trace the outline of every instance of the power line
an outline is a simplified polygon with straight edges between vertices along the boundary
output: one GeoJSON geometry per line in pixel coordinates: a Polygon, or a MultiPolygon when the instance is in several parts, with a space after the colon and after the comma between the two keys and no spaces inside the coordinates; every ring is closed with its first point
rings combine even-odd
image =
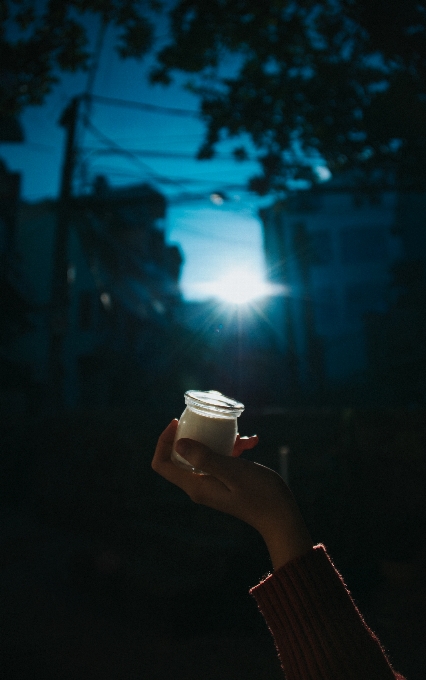
{"type": "MultiPolygon", "coordinates": [[[[146,172],[150,174],[160,183],[176,186],[184,187],[189,183],[196,182],[197,180],[189,180],[184,178],[173,178],[167,177],[158,173],[142,160],[131,150],[122,147],[113,140],[99,130],[90,120],[87,116],[84,116],[83,121],[84,125],[88,129],[100,140],[109,147],[108,150],[126,156],[134,162],[146,172]]],[[[227,190],[231,188],[239,190],[244,189],[243,185],[238,184],[228,185],[227,190]]],[[[206,183],[206,180],[198,180],[200,183],[206,183]]],[[[214,181],[208,179],[209,184],[214,181]]]]}
{"type": "MultiPolygon", "coordinates": [[[[138,156],[184,159],[194,160],[198,160],[194,154],[182,152],[136,149],[131,149],[132,153],[138,156]]],[[[86,150],[98,155],[118,154],[121,152],[116,149],[101,149],[86,147],[86,150]]],[[[222,154],[211,159],[212,160],[235,160],[234,156],[222,154]]]]}
{"type": "Polygon", "coordinates": [[[90,130],[93,134],[105,144],[114,149],[121,152],[142,168],[146,172],[152,175],[158,181],[167,184],[171,184],[179,186],[183,186],[181,182],[164,176],[158,173],[147,164],[144,162],[137,156],[130,151],[122,147],[103,133],[91,122],[86,115],[83,120],[85,127],[90,130]]]}
{"type": "MultiPolygon", "coordinates": [[[[87,112],[81,116],[84,127],[89,131],[108,148],[106,149],[93,149],[86,147],[89,152],[101,155],[110,154],[119,154],[128,158],[136,165],[151,176],[160,183],[172,186],[184,188],[189,184],[196,182],[212,184],[214,180],[175,178],[168,177],[157,172],[145,162],[141,160],[140,155],[162,156],[166,157],[187,158],[193,159],[193,155],[180,152],[139,151],[125,148],[99,130],[92,122],[87,112]]],[[[124,100],[112,100],[120,103],[120,105],[129,105],[133,107],[148,107],[157,109],[156,105],[149,105],[133,102],[127,102],[124,100]]],[[[227,192],[231,189],[242,191],[245,187],[240,184],[230,184],[222,189],[227,192]]],[[[170,202],[176,204],[187,198],[186,191],[182,195],[174,198],[168,197],[170,202]]],[[[208,196],[192,194],[191,200],[205,200],[208,196]]],[[[89,98],[101,99],[106,103],[110,104],[111,98],[101,97],[96,95],[89,98]]],[[[168,109],[165,107],[159,107],[164,111],[179,111],[179,116],[183,110],[179,109],[168,109]]],[[[87,95],[83,95],[82,99],[88,99],[87,95]]],[[[190,112],[191,116],[195,112],[190,112]]]]}
{"type": "Polygon", "coordinates": [[[169,107],[146,103],[147,102],[138,102],[116,98],[112,98],[99,95],[91,95],[91,99],[102,104],[142,110],[168,115],[172,115],[182,117],[200,118],[200,114],[195,110],[175,108],[176,107],[169,107]]]}
{"type": "MultiPolygon", "coordinates": [[[[181,186],[192,185],[204,185],[211,188],[210,194],[224,191],[226,192],[231,190],[236,191],[247,191],[247,184],[241,183],[236,183],[223,185],[223,178],[217,179],[213,178],[209,179],[205,179],[193,177],[182,177],[166,178],[163,176],[155,176],[158,182],[164,184],[181,186]],[[162,179],[158,179],[158,177],[162,177],[162,179]]],[[[125,170],[116,166],[103,165],[95,166],[97,173],[107,173],[110,175],[128,177],[137,177],[136,171],[129,170],[125,170]]]]}

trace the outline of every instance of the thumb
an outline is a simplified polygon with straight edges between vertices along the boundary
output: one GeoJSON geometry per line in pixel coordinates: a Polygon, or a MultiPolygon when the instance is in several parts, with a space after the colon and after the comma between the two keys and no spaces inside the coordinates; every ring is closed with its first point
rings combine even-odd
{"type": "Polygon", "coordinates": [[[223,481],[229,478],[229,463],[232,463],[234,459],[213,452],[210,448],[203,444],[194,440],[187,438],[181,438],[176,442],[175,447],[176,452],[191,464],[197,470],[201,470],[223,481]]]}

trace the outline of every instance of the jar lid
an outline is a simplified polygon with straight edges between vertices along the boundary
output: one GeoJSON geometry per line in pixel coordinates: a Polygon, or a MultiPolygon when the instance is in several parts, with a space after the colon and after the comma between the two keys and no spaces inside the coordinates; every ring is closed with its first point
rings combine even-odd
{"type": "Polygon", "coordinates": [[[185,398],[186,404],[188,399],[192,402],[204,408],[210,408],[213,410],[218,409],[228,413],[237,412],[241,413],[244,409],[244,404],[224,395],[216,390],[204,391],[190,390],[185,392],[185,398]]]}

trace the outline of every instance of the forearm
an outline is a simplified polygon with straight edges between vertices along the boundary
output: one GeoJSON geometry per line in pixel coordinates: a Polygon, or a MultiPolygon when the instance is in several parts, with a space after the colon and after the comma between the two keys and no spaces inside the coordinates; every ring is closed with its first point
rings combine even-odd
{"type": "Polygon", "coordinates": [[[285,564],[251,591],[273,635],[287,680],[360,680],[365,677],[371,680],[394,680],[399,677],[392,669],[376,637],[368,627],[356,607],[340,576],[329,559],[322,546],[317,546],[301,556],[285,564]]]}
{"type": "Polygon", "coordinates": [[[229,514],[249,524],[261,534],[269,550],[275,573],[251,591],[255,598],[274,636],[287,680],[394,680],[398,677],[393,671],[377,639],[366,625],[354,604],[343,582],[321,546],[314,548],[308,531],[290,490],[277,473],[261,465],[243,459],[218,455],[202,444],[189,439],[181,439],[174,444],[177,423],[174,419],[159,438],[152,463],[153,469],[187,493],[193,501],[229,514]],[[194,468],[204,470],[205,475],[195,475],[176,466],[171,459],[171,451],[175,444],[176,449],[194,468]]]}
{"type": "Polygon", "coordinates": [[[272,530],[262,532],[263,537],[267,547],[270,556],[274,571],[278,570],[289,562],[305,554],[311,550],[314,545],[306,526],[298,512],[290,519],[286,518],[284,527],[281,529],[279,522],[275,523],[272,530]]]}
{"type": "Polygon", "coordinates": [[[276,571],[292,560],[305,554],[312,549],[314,544],[299,508],[290,490],[283,485],[279,498],[275,502],[270,511],[256,528],[261,534],[265,542],[270,556],[274,571],[276,571]]]}

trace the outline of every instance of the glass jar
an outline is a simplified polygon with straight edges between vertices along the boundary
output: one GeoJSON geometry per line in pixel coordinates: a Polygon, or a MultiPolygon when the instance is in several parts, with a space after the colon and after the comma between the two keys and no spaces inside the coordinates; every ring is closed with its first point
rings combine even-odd
{"type": "MultiPolygon", "coordinates": [[[[183,437],[193,439],[208,446],[212,451],[222,455],[231,455],[232,453],[238,430],[237,419],[244,409],[244,405],[216,391],[200,391],[190,390],[185,393],[185,399],[186,407],[180,418],[174,442],[183,437]]],[[[175,451],[174,446],[171,457],[175,465],[199,474],[203,474],[201,470],[197,470],[175,451]]]]}

